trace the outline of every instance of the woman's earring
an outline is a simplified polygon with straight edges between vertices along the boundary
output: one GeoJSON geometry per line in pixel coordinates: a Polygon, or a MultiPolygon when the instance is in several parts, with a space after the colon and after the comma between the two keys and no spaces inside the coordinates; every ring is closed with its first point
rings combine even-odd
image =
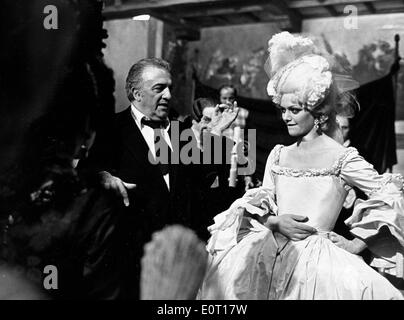
{"type": "Polygon", "coordinates": [[[315,119],[314,122],[314,127],[315,127],[317,132],[320,134],[322,134],[322,126],[321,128],[322,123],[321,120],[317,119],[315,119]]]}
{"type": "Polygon", "coordinates": [[[320,123],[319,119],[315,119],[314,121],[314,125],[316,129],[319,129],[319,125],[320,123]]]}

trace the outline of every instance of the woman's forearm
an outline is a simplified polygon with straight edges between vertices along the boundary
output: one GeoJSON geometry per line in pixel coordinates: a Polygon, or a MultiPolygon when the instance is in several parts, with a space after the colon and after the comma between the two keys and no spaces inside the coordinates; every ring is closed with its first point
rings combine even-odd
{"type": "Polygon", "coordinates": [[[269,229],[272,231],[277,231],[278,229],[279,220],[277,216],[272,215],[268,215],[267,219],[266,220],[263,224],[269,229]]]}
{"type": "Polygon", "coordinates": [[[358,238],[353,238],[355,239],[351,240],[352,246],[352,253],[358,254],[363,251],[363,250],[367,248],[367,244],[362,240],[358,238]]]}

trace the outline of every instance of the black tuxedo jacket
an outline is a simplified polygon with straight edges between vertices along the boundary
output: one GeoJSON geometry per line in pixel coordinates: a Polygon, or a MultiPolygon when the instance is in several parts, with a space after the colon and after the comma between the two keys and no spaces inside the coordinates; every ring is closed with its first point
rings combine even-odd
{"type": "MultiPolygon", "coordinates": [[[[98,133],[94,145],[90,151],[88,163],[95,171],[107,171],[128,183],[135,183],[137,188],[129,191],[130,206],[127,213],[137,221],[136,226],[142,225],[146,234],[162,228],[165,224],[179,223],[192,228],[198,228],[198,213],[201,209],[201,204],[203,193],[212,182],[218,172],[223,169],[221,165],[183,164],[170,164],[169,171],[170,191],[167,187],[159,166],[150,162],[148,157],[149,149],[131,114],[130,107],[116,115],[111,127],[98,133]]],[[[180,150],[187,141],[177,144],[172,141],[173,151],[179,154],[180,150]]],[[[186,128],[179,122],[180,132],[186,128]]]]}

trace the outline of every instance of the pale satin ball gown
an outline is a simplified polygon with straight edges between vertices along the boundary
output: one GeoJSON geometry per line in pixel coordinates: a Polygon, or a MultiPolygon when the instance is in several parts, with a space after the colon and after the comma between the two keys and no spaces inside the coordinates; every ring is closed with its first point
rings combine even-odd
{"type": "Polygon", "coordinates": [[[352,233],[362,239],[367,240],[376,234],[383,227],[388,228],[392,236],[367,244],[374,255],[372,266],[398,277],[403,277],[404,214],[403,181],[401,175],[395,174],[380,175],[360,156],[355,148],[347,148],[341,156],[330,168],[318,169],[296,169],[279,166],[279,158],[283,146],[279,145],[273,149],[268,158],[262,187],[250,190],[242,198],[235,201],[229,209],[214,218],[215,223],[210,227],[211,235],[207,248],[210,253],[210,264],[198,296],[201,299],[403,299],[402,295],[388,280],[366,264],[361,257],[338,247],[328,239],[328,234],[333,228],[348,192],[352,186],[358,187],[368,195],[369,199],[356,204],[353,215],[345,221],[352,233]],[[255,219],[253,215],[264,216],[268,214],[278,215],[287,214],[306,215],[309,219],[307,223],[316,228],[318,232],[300,241],[291,241],[279,234],[271,231],[255,219]]]}

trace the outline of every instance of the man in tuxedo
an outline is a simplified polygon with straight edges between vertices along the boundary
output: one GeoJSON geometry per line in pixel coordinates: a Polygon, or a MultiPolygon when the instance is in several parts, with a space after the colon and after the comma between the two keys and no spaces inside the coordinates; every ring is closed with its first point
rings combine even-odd
{"type": "MultiPolygon", "coordinates": [[[[205,207],[202,200],[205,191],[210,185],[223,165],[206,165],[195,163],[186,164],[179,156],[181,148],[190,141],[172,141],[170,134],[175,130],[180,132],[184,129],[179,122],[170,122],[168,118],[170,107],[172,81],[169,64],[161,59],[143,59],[133,65],[129,71],[126,83],[127,96],[131,103],[129,107],[116,115],[111,126],[97,133],[94,145],[89,154],[88,164],[98,173],[102,186],[115,193],[122,201],[123,206],[119,210],[113,248],[120,251],[109,255],[119,257],[122,277],[120,287],[120,297],[129,298],[138,298],[139,290],[140,260],[142,256],[144,244],[150,240],[152,233],[169,224],[178,223],[199,231],[208,226],[200,226],[201,214],[205,207]],[[168,152],[168,159],[179,158],[178,162],[163,161],[159,163],[153,160],[159,159],[163,144],[168,152]]],[[[233,122],[237,115],[238,110],[229,109],[222,114],[216,126],[211,130],[220,134],[233,122]]],[[[198,156],[202,159],[202,152],[198,156]]]]}

